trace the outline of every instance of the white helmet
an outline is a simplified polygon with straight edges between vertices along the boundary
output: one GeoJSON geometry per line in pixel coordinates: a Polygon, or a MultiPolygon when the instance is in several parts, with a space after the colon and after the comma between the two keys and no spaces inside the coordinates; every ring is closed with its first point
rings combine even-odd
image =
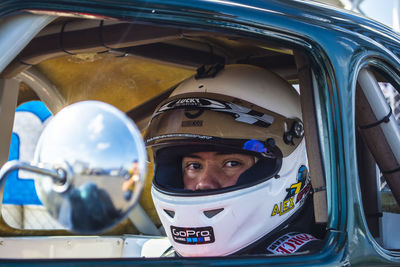
{"type": "Polygon", "coordinates": [[[147,146],[153,150],[155,162],[155,171],[152,190],[152,197],[159,216],[169,239],[177,253],[183,256],[219,256],[228,255],[241,251],[273,234],[287,224],[301,208],[311,188],[307,168],[307,162],[299,96],[294,88],[278,76],[264,69],[248,65],[215,66],[199,69],[198,74],[179,85],[174,91],[171,96],[158,106],[149,124],[145,139],[147,146]],[[235,185],[218,189],[191,191],[183,187],[181,159],[183,155],[200,151],[218,151],[253,154],[259,159],[254,165],[240,175],[235,185]]]}

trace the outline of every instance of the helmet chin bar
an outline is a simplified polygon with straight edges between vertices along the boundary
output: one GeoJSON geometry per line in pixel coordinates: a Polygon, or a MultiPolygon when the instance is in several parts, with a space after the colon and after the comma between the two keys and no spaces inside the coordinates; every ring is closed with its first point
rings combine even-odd
{"type": "Polygon", "coordinates": [[[195,191],[188,191],[180,193],[176,190],[164,189],[154,181],[152,191],[152,196],[158,214],[170,240],[177,252],[183,256],[222,256],[244,251],[257,241],[265,239],[292,221],[296,222],[299,213],[308,198],[311,186],[307,170],[307,160],[305,154],[305,142],[304,139],[292,154],[283,159],[278,172],[279,178],[275,175],[258,183],[241,187],[231,191],[226,190],[204,191],[200,195],[195,191]],[[187,235],[203,230],[211,233],[211,227],[215,242],[201,244],[202,250],[197,250],[198,244],[193,244],[193,239],[189,239],[192,243],[187,244],[176,242],[173,235],[173,229],[177,234],[183,228],[190,230],[187,235]],[[231,239],[234,235],[238,238],[235,242],[231,239]]]}
{"type": "Polygon", "coordinates": [[[304,203],[292,201],[293,205],[288,212],[273,216],[271,213],[275,205],[279,205],[284,199],[284,194],[271,194],[271,188],[290,188],[294,180],[285,178],[296,176],[296,173],[292,172],[282,179],[270,179],[254,186],[221,194],[197,196],[190,199],[185,196],[173,196],[165,194],[153,187],[152,194],[156,208],[170,240],[176,251],[183,256],[222,256],[236,253],[252,246],[253,243],[266,238],[277,232],[288,223],[293,221],[302,208],[304,203]],[[197,232],[203,232],[205,238],[210,235],[210,239],[193,239],[197,232]],[[212,216],[207,212],[213,212],[212,216]],[[187,242],[180,237],[186,238],[187,242]]]}

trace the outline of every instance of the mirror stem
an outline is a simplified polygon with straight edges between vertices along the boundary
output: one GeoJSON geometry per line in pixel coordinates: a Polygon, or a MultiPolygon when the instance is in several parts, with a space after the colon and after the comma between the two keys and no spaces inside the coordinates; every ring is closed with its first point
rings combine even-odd
{"type": "Polygon", "coordinates": [[[0,171],[0,188],[2,188],[7,176],[13,171],[18,169],[27,170],[35,173],[44,175],[52,177],[53,180],[55,184],[61,185],[65,183],[66,181],[66,173],[65,171],[61,169],[53,170],[37,167],[25,162],[22,162],[17,160],[13,160],[8,162],[4,164],[0,171]]]}

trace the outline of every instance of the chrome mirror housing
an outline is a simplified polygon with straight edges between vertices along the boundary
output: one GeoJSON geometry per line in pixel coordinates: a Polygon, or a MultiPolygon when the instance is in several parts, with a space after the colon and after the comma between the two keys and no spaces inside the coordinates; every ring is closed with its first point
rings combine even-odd
{"type": "Polygon", "coordinates": [[[1,186],[4,186],[4,180],[10,171],[16,169],[24,169],[34,173],[36,190],[40,199],[51,215],[67,228],[76,233],[94,234],[99,233],[117,224],[127,216],[137,202],[144,185],[147,155],[141,134],[135,125],[123,112],[108,104],[96,101],[85,101],[70,105],[56,114],[43,131],[35,151],[34,161],[30,164],[19,162],[10,162],[4,165],[0,172],[1,186]]]}

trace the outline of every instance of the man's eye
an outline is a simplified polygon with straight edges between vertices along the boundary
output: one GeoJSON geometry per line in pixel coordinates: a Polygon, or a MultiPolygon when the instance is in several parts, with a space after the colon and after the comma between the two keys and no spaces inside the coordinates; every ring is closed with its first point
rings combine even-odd
{"type": "Polygon", "coordinates": [[[201,167],[201,164],[197,163],[188,163],[187,165],[186,163],[186,168],[189,169],[193,170],[198,169],[202,168],[201,167]]]}
{"type": "Polygon", "coordinates": [[[224,166],[225,165],[227,167],[236,167],[241,165],[242,164],[241,162],[232,160],[233,161],[229,161],[225,162],[224,166]]]}

